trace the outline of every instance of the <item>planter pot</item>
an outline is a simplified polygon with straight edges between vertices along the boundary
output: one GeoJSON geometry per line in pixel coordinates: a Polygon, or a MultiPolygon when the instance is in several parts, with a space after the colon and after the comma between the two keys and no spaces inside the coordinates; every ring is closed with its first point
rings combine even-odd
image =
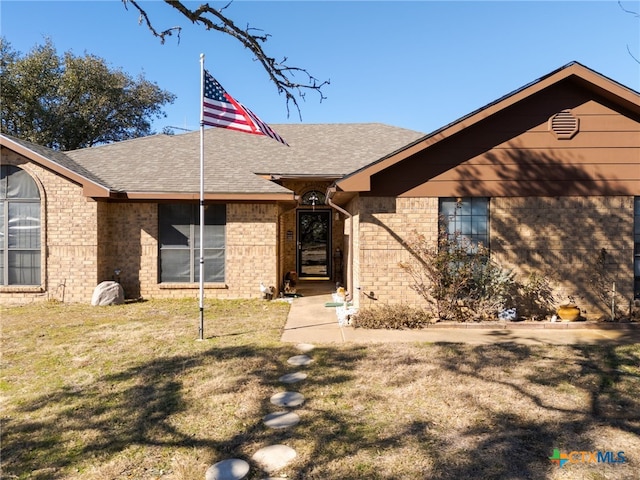
{"type": "Polygon", "coordinates": [[[566,321],[576,321],[580,316],[580,309],[576,305],[570,304],[566,304],[568,305],[563,305],[558,308],[557,313],[560,319],[566,321]]]}

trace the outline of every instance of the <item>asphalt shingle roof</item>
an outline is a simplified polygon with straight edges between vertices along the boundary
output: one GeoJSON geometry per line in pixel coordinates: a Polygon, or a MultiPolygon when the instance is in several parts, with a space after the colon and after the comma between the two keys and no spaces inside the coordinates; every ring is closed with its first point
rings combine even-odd
{"type": "MultiPolygon", "coordinates": [[[[422,137],[422,133],[381,124],[284,124],[270,126],[289,142],[289,147],[267,137],[218,128],[205,129],[205,191],[216,193],[281,193],[289,191],[277,184],[258,176],[268,174],[296,177],[312,176],[333,178],[342,177],[371,163],[422,137]]],[[[113,190],[127,192],[190,193],[199,191],[200,153],[200,131],[177,135],[157,135],[68,152],[64,155],[80,168],[90,172],[113,190]]]]}
{"type": "Polygon", "coordinates": [[[23,139],[4,134],[2,135],[14,142],[44,158],[53,162],[72,172],[93,182],[99,185],[105,186],[107,185],[95,172],[85,168],[74,161],[63,152],[57,151],[44,146],[38,145],[23,139]]]}

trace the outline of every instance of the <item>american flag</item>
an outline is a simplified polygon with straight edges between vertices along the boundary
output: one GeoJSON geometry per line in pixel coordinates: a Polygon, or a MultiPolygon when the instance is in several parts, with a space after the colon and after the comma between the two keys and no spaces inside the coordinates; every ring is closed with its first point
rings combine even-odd
{"type": "Polygon", "coordinates": [[[231,129],[254,134],[268,136],[288,146],[287,142],[251,111],[238,102],[226,92],[223,88],[208,71],[204,70],[203,124],[210,126],[231,129]]]}

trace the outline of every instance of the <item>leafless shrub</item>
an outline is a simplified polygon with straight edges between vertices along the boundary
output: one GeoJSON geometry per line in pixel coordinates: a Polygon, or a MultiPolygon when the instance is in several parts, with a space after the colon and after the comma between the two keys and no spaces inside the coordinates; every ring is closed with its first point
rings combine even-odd
{"type": "Polygon", "coordinates": [[[442,320],[457,320],[461,321],[495,319],[499,312],[510,306],[516,290],[513,273],[503,268],[491,259],[488,248],[481,244],[474,244],[468,239],[459,235],[451,239],[445,233],[439,236],[437,245],[433,245],[424,235],[414,232],[406,245],[413,257],[412,261],[399,263],[399,266],[410,275],[413,281],[411,288],[424,298],[434,315],[442,320]]]}
{"type": "Polygon", "coordinates": [[[403,329],[422,328],[432,321],[433,316],[423,309],[401,304],[382,304],[374,307],[362,309],[353,317],[352,322],[353,326],[365,328],[403,329]]]}

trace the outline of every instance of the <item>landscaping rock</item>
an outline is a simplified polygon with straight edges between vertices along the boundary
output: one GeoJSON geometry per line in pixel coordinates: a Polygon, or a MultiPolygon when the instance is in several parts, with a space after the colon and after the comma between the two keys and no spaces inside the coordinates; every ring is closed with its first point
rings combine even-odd
{"type": "Polygon", "coordinates": [[[123,304],[124,302],[124,292],[122,286],[118,283],[114,281],[105,281],[97,285],[93,293],[91,301],[91,306],[101,306],[123,304]]]}

